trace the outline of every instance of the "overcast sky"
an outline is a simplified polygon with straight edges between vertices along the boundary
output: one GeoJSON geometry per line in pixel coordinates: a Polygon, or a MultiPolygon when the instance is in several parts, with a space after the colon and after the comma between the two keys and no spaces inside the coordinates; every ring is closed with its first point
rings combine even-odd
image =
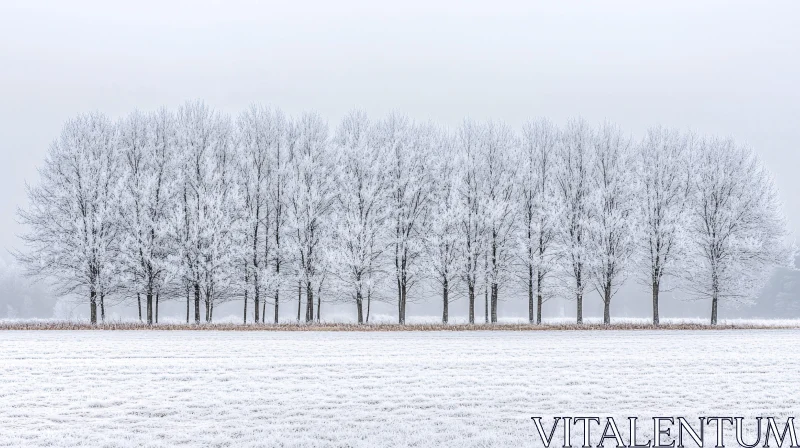
{"type": "Polygon", "coordinates": [[[695,129],[699,133],[728,135],[754,146],[776,176],[792,231],[800,235],[800,201],[795,193],[800,185],[800,1],[536,2],[394,1],[277,2],[213,1],[130,1],[122,6],[105,1],[48,2],[3,0],[0,9],[0,248],[18,247],[15,209],[26,202],[24,182],[37,182],[36,169],[66,118],[95,109],[117,117],[136,108],[147,110],[164,105],[174,108],[187,99],[205,99],[210,105],[235,114],[251,102],[271,103],[292,114],[312,108],[333,122],[351,107],[362,107],[375,116],[396,108],[414,117],[455,125],[464,117],[502,119],[517,127],[530,117],[546,116],[559,123],[578,114],[594,122],[610,119],[637,136],[653,124],[695,129]]]}
{"type": "Polygon", "coordinates": [[[210,105],[234,113],[252,102],[271,103],[293,113],[313,108],[333,121],[354,106],[378,115],[396,108],[418,118],[456,124],[464,117],[503,119],[516,126],[529,117],[547,116],[559,123],[578,114],[592,121],[610,119],[636,135],[654,123],[693,129],[699,132],[729,135],[754,146],[776,175],[793,232],[800,233],[800,211],[795,193],[800,185],[800,84],[800,2],[671,1],[667,2],[431,2],[303,2],[185,1],[131,1],[122,6],[103,1],[44,2],[4,0],[0,12],[0,247],[16,247],[15,207],[25,202],[24,183],[37,181],[36,168],[66,118],[95,109],[117,116],[136,108],[175,107],[187,99],[204,98],[210,105]]]}

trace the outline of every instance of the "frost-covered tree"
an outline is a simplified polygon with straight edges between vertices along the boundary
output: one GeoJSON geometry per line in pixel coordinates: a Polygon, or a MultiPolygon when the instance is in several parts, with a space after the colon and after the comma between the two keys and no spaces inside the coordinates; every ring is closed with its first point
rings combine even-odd
{"type": "Polygon", "coordinates": [[[457,200],[458,234],[460,241],[459,251],[461,258],[460,262],[459,275],[464,282],[467,288],[469,316],[469,324],[475,324],[475,300],[479,285],[483,277],[483,265],[485,242],[485,202],[482,197],[484,189],[480,155],[484,129],[474,122],[467,120],[457,130],[454,142],[457,163],[456,182],[457,200]]]}
{"type": "Polygon", "coordinates": [[[520,208],[519,212],[521,257],[528,294],[529,323],[534,323],[534,302],[535,304],[535,323],[541,324],[543,303],[553,296],[551,280],[555,272],[557,257],[555,242],[559,221],[555,179],[557,158],[555,152],[559,137],[559,130],[546,119],[528,122],[523,126],[520,150],[520,163],[519,176],[520,190],[517,196],[520,208]]]}
{"type": "Polygon", "coordinates": [[[20,220],[27,228],[21,237],[25,244],[25,252],[18,252],[17,256],[29,274],[41,279],[54,279],[62,294],[79,294],[88,298],[91,324],[97,323],[97,305],[100,301],[102,316],[104,312],[102,300],[105,294],[112,290],[120,271],[118,260],[120,237],[118,221],[120,165],[116,149],[116,126],[103,114],[93,113],[79,116],[66,122],[59,137],[50,147],[43,166],[39,171],[40,181],[38,185],[28,188],[29,208],[19,211],[20,220]]]}
{"type": "Polygon", "coordinates": [[[239,213],[241,201],[234,176],[235,170],[235,150],[233,144],[231,122],[227,116],[219,115],[215,125],[217,133],[217,142],[211,161],[214,167],[204,197],[203,227],[201,236],[203,250],[200,267],[205,303],[206,321],[211,322],[215,305],[241,296],[243,291],[236,268],[240,259],[234,232],[241,218],[239,213]]]}
{"type": "Polygon", "coordinates": [[[610,308],[612,298],[626,278],[631,258],[634,253],[637,228],[637,219],[635,213],[635,180],[633,168],[634,159],[630,139],[616,126],[605,124],[596,133],[593,140],[592,176],[589,180],[591,195],[588,235],[590,256],[587,265],[596,290],[600,295],[604,305],[603,324],[610,324],[610,308]]]}
{"type": "Polygon", "coordinates": [[[659,127],[655,127],[648,130],[636,153],[636,177],[638,184],[636,203],[640,226],[637,236],[637,249],[638,253],[636,269],[640,275],[642,282],[649,286],[652,293],[653,324],[659,325],[659,295],[666,277],[673,277],[677,275],[686,246],[687,207],[690,197],[692,157],[690,157],[694,138],[690,135],[683,135],[677,131],[659,127]]]}
{"type": "Polygon", "coordinates": [[[279,168],[278,159],[285,143],[285,119],[280,111],[261,106],[253,105],[239,116],[236,129],[237,157],[237,177],[242,207],[240,228],[243,232],[243,258],[242,263],[245,268],[243,277],[247,284],[244,297],[244,320],[247,320],[248,292],[253,292],[254,318],[255,323],[266,320],[266,316],[261,317],[265,309],[264,304],[267,294],[272,295],[278,288],[279,265],[273,266],[274,262],[278,262],[277,246],[280,242],[280,236],[273,227],[279,224],[274,215],[282,212],[282,204],[275,204],[281,197],[273,197],[272,187],[278,182],[279,168]]]}
{"type": "Polygon", "coordinates": [[[431,126],[413,124],[407,117],[397,114],[391,114],[376,125],[377,146],[386,153],[389,161],[385,180],[389,183],[390,200],[389,205],[390,221],[393,237],[391,250],[394,255],[394,266],[397,288],[398,320],[400,324],[404,324],[409,290],[420,278],[419,263],[422,252],[422,244],[427,224],[429,203],[432,192],[432,186],[430,170],[430,144],[435,135],[435,129],[431,126]]]}
{"type": "MultiPolygon", "coordinates": [[[[287,275],[281,270],[284,262],[288,257],[287,233],[287,180],[290,172],[289,155],[293,142],[292,124],[281,112],[276,110],[273,115],[276,137],[271,150],[271,159],[273,173],[269,187],[269,203],[271,208],[270,215],[272,219],[270,239],[272,240],[271,250],[269,241],[265,242],[265,253],[272,253],[272,265],[274,269],[273,282],[273,320],[276,325],[279,321],[280,291],[285,287],[287,275]]],[[[266,299],[262,306],[262,321],[266,321],[266,299]]]]}
{"type": "MultiPolygon", "coordinates": [[[[321,289],[328,270],[325,254],[330,245],[331,231],[329,217],[335,198],[330,166],[331,154],[329,148],[327,125],[319,115],[308,113],[301,116],[294,125],[290,162],[290,171],[287,188],[288,219],[287,228],[295,255],[295,269],[298,279],[298,288],[306,292],[306,322],[314,321],[314,294],[321,289]]],[[[322,302],[319,296],[318,304],[322,302]]]]}
{"type": "Polygon", "coordinates": [[[459,197],[457,187],[458,166],[453,157],[453,143],[449,135],[440,130],[438,136],[431,146],[433,156],[430,167],[434,185],[431,203],[430,220],[423,244],[425,263],[432,279],[442,292],[442,322],[447,323],[449,319],[449,305],[455,298],[451,291],[458,276],[459,251],[461,240],[459,233],[459,197]]]}
{"type": "Polygon", "coordinates": [[[711,325],[717,324],[719,301],[750,304],[775,267],[792,265],[791,251],[786,243],[787,229],[776,189],[772,177],[750,148],[727,139],[704,139],[698,146],[697,161],[693,184],[688,231],[691,259],[685,270],[688,289],[696,298],[711,299],[711,325]]]}
{"type": "Polygon", "coordinates": [[[558,231],[557,236],[560,248],[560,268],[564,275],[566,289],[576,301],[577,323],[583,323],[583,300],[586,287],[590,283],[589,268],[593,261],[591,259],[589,231],[592,204],[591,200],[593,168],[593,132],[584,120],[573,120],[568,122],[559,140],[556,151],[557,163],[556,178],[558,206],[560,210],[558,231]]]}
{"type": "Polygon", "coordinates": [[[515,182],[516,173],[515,160],[519,160],[516,153],[518,146],[513,132],[506,124],[490,122],[483,126],[481,150],[481,174],[484,176],[482,198],[485,203],[484,208],[485,229],[487,245],[486,250],[486,273],[491,312],[490,321],[496,324],[499,293],[500,286],[506,282],[511,273],[515,253],[514,238],[515,222],[518,210],[514,200],[517,193],[515,182]]]}
{"type": "Polygon", "coordinates": [[[154,298],[159,297],[168,285],[170,270],[169,262],[170,246],[169,221],[174,203],[174,156],[175,134],[174,115],[163,109],[152,114],[134,112],[121,122],[118,142],[122,173],[121,207],[119,220],[123,245],[120,253],[129,290],[137,295],[137,304],[141,321],[141,295],[145,297],[147,324],[153,324],[155,308],[154,298]]]}
{"type": "Polygon", "coordinates": [[[234,224],[238,218],[238,196],[232,176],[235,170],[231,123],[228,117],[212,110],[200,102],[189,102],[179,109],[176,121],[176,146],[179,168],[178,201],[172,220],[173,237],[176,247],[174,254],[180,262],[176,263],[185,281],[194,292],[194,306],[195,322],[200,323],[200,306],[201,298],[205,305],[205,321],[212,321],[214,304],[231,299],[237,292],[231,286],[236,282],[234,269],[239,258],[234,245],[234,224]]]}
{"type": "Polygon", "coordinates": [[[375,144],[374,131],[364,111],[353,111],[346,116],[338,127],[333,143],[333,149],[336,155],[335,184],[337,188],[335,239],[330,258],[333,272],[342,286],[340,293],[356,304],[358,324],[364,323],[364,302],[373,287],[371,283],[380,269],[380,259],[385,250],[388,193],[388,184],[385,180],[387,165],[386,153],[375,144]]]}
{"type": "Polygon", "coordinates": [[[201,302],[205,304],[205,321],[212,321],[215,304],[243,298],[244,321],[265,322],[267,304],[273,304],[276,324],[282,297],[298,295],[298,322],[305,302],[306,321],[320,320],[322,302],[341,300],[355,304],[359,323],[369,321],[372,300],[397,300],[398,321],[405,324],[407,303],[425,295],[442,299],[442,322],[448,322],[451,302],[463,293],[468,297],[469,323],[475,323],[475,295],[483,295],[486,322],[497,322],[500,292],[526,286],[529,322],[541,323],[543,303],[559,291],[577,303],[577,322],[583,322],[583,300],[587,287],[597,290],[604,303],[604,321],[609,324],[611,300],[628,275],[635,272],[652,293],[654,324],[659,322],[659,295],[665,288],[682,286],[695,297],[712,300],[712,323],[716,323],[719,302],[751,302],[773,267],[790,265],[786,227],[770,175],[750,149],[727,140],[705,139],[654,127],[634,150],[618,128],[608,125],[595,129],[576,119],[560,130],[543,119],[525,124],[520,139],[504,124],[464,122],[452,135],[430,124],[419,125],[396,112],[373,124],[362,111],[348,114],[330,140],[326,123],[314,113],[290,121],[280,111],[253,105],[236,122],[198,102],[189,102],[173,114],[163,109],[155,113],[134,113],[114,124],[98,113],[71,119],[50,149],[38,185],[29,189],[30,207],[20,212],[27,249],[16,254],[32,276],[56,281],[61,293],[88,296],[92,322],[103,319],[108,301],[137,299],[141,321],[144,298],[147,323],[158,323],[159,300],[186,295],[188,323],[194,296],[195,322],[200,322],[201,302]]]}

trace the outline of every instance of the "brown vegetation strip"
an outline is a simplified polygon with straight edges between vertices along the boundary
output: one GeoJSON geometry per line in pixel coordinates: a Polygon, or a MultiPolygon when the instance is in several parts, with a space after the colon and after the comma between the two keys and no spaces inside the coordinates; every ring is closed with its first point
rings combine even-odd
{"type": "Polygon", "coordinates": [[[240,331],[360,331],[364,332],[377,331],[544,331],[597,330],[718,330],[745,329],[798,329],[800,326],[792,325],[738,324],[722,324],[716,325],[684,323],[654,325],[638,323],[625,323],[606,325],[595,323],[579,325],[575,324],[545,324],[541,325],[523,324],[446,324],[366,324],[362,325],[352,324],[321,323],[307,324],[290,323],[282,324],[237,324],[229,323],[175,324],[156,324],[149,326],[143,323],[119,322],[110,322],[93,325],[75,322],[0,322],[0,330],[171,330],[240,331]]]}

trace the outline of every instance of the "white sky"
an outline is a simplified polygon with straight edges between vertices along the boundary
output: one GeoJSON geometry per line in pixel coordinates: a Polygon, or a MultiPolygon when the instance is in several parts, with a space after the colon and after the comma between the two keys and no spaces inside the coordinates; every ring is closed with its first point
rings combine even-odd
{"type": "Polygon", "coordinates": [[[332,2],[162,1],[128,1],[124,6],[102,1],[49,2],[4,0],[0,5],[0,248],[18,247],[15,207],[25,204],[24,182],[36,182],[36,168],[67,117],[94,109],[118,116],[136,108],[175,107],[187,99],[203,98],[211,105],[233,113],[253,102],[271,103],[291,113],[313,108],[334,122],[350,107],[363,107],[374,116],[396,108],[418,119],[432,119],[455,126],[465,116],[502,119],[517,127],[527,117],[547,116],[559,123],[578,114],[592,121],[612,120],[636,135],[651,125],[660,124],[731,136],[754,146],[776,175],[793,232],[800,235],[800,210],[797,199],[800,121],[800,1],[741,2],[733,1],[474,2],[448,1],[359,2],[348,0],[332,2]]]}

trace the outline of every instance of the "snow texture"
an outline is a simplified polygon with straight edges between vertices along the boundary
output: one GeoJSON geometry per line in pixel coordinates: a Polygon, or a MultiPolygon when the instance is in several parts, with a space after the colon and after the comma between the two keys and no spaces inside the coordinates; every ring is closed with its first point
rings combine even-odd
{"type": "MultiPolygon", "coordinates": [[[[597,332],[476,332],[342,333],[298,332],[104,332],[5,332],[0,335],[0,404],[0,447],[50,446],[135,447],[209,446],[362,447],[400,446],[443,447],[541,446],[530,416],[614,416],[622,426],[627,416],[686,416],[691,423],[696,416],[789,416],[800,407],[795,375],[800,367],[800,330],[721,331],[605,331],[600,338],[597,332]]],[[[580,430],[573,428],[573,445],[580,445],[580,430]]],[[[644,423],[640,435],[649,437],[652,430],[644,423]]],[[[713,431],[706,430],[712,444],[713,431]]]]}

